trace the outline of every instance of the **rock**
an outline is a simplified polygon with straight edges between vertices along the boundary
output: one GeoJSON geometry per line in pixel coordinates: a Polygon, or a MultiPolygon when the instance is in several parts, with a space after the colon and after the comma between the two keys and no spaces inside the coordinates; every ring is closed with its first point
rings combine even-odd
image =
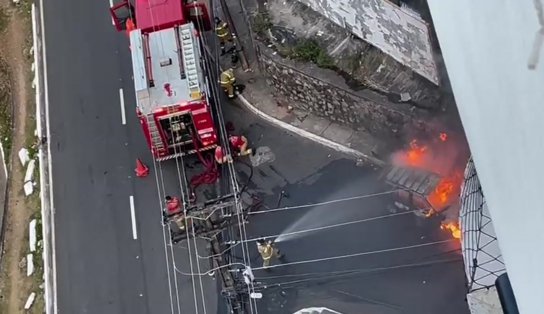
{"type": "Polygon", "coordinates": [[[21,148],[18,153],[19,158],[23,168],[30,159],[29,155],[29,151],[25,148],[21,148]]]}
{"type": "Polygon", "coordinates": [[[34,219],[30,222],[29,227],[29,247],[31,252],[35,252],[36,248],[36,243],[37,239],[36,234],[36,219],[34,219]]]}
{"type": "Polygon", "coordinates": [[[412,99],[410,95],[410,93],[401,93],[400,96],[400,101],[403,102],[407,102],[411,100],[412,99]]]}
{"type": "Polygon", "coordinates": [[[29,253],[31,254],[27,254],[26,260],[27,268],[27,276],[31,276],[34,272],[33,254],[29,253]]]}
{"type": "Polygon", "coordinates": [[[24,189],[25,196],[28,196],[32,194],[34,189],[34,187],[33,182],[29,181],[30,182],[25,182],[23,187],[24,189]]]}
{"type": "Polygon", "coordinates": [[[35,167],[35,160],[30,160],[30,162],[29,162],[25,173],[24,182],[27,182],[32,181],[34,173],[35,167]]]}
{"type": "Polygon", "coordinates": [[[34,292],[32,292],[27,299],[27,300],[24,307],[25,310],[29,310],[33,304],[36,296],[36,293],[34,292]]]}

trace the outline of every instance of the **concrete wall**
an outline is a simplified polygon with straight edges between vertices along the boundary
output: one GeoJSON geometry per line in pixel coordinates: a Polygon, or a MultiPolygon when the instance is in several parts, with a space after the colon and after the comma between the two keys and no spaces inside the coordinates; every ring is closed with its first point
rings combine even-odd
{"type": "Polygon", "coordinates": [[[304,65],[286,61],[262,51],[258,59],[262,70],[267,78],[268,84],[274,87],[274,89],[289,100],[289,104],[300,110],[313,113],[317,115],[353,128],[366,131],[370,134],[384,139],[395,137],[401,133],[402,129],[410,127],[415,115],[421,113],[415,110],[407,110],[406,105],[395,105],[388,103],[382,103],[378,100],[369,98],[350,91],[329,81],[324,77],[311,76],[307,74],[315,70],[315,66],[304,65]]]}
{"type": "MultiPolygon", "coordinates": [[[[334,60],[337,67],[353,80],[351,85],[352,89],[370,88],[386,94],[400,95],[402,93],[409,93],[414,102],[423,107],[432,108],[439,106],[441,94],[438,86],[417,73],[409,66],[371,44],[354,36],[349,30],[339,26],[327,19],[306,5],[294,0],[269,0],[267,6],[272,24],[271,36],[279,45],[294,45],[299,38],[306,38],[316,39],[334,60]]],[[[405,42],[405,46],[397,48],[403,51],[411,49],[411,42],[405,42]]],[[[391,32],[396,32],[398,25],[389,25],[395,28],[391,32]]],[[[421,57],[414,57],[414,60],[420,60],[421,57]]]]}
{"type": "Polygon", "coordinates": [[[353,34],[376,47],[402,64],[407,66],[433,83],[438,84],[438,77],[428,33],[428,27],[424,21],[418,17],[403,10],[398,6],[385,0],[298,0],[335,23],[341,27],[349,29],[353,34]]]}

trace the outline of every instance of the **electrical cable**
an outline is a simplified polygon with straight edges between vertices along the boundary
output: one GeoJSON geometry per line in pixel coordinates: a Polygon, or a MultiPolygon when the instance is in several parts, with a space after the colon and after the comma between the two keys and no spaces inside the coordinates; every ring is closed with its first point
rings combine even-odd
{"type": "MultiPolygon", "coordinates": [[[[308,273],[302,275],[308,276],[312,276],[312,278],[301,279],[292,281],[263,284],[262,291],[276,286],[284,288],[294,288],[287,285],[293,284],[328,279],[338,277],[342,277],[360,274],[374,273],[383,271],[400,269],[407,268],[427,266],[446,263],[459,262],[459,259],[443,259],[441,260],[436,260],[417,263],[403,264],[385,267],[379,267],[363,269],[355,269],[342,271],[338,271],[319,273],[308,273]],[[320,277],[316,277],[314,276],[324,275],[320,277]]],[[[298,276],[296,275],[285,275],[281,276],[261,277],[255,277],[255,280],[263,280],[293,276],[298,276]]]]}
{"type": "MultiPolygon", "coordinates": [[[[165,231],[166,227],[164,225],[163,228],[162,232],[163,236],[163,242],[167,272],[168,280],[168,285],[170,298],[171,312],[173,314],[174,312],[174,303],[172,295],[172,287],[170,275],[170,267],[167,252],[167,248],[165,231]]],[[[159,203],[160,216],[162,217],[163,216],[162,203],[162,199],[160,193],[159,181],[157,167],[157,163],[153,156],[153,165],[154,167],[156,184],[159,203]]]]}
{"type": "MultiPolygon", "coordinates": [[[[238,199],[238,185],[236,181],[236,174],[230,161],[227,165],[230,173],[231,183],[235,197],[236,211],[240,236],[242,239],[247,238],[247,232],[245,229],[245,225],[240,216],[241,212],[240,203],[238,199]]],[[[224,151],[229,155],[232,156],[230,148],[228,144],[228,137],[223,116],[222,109],[220,105],[220,101],[217,90],[217,84],[212,84],[212,95],[217,105],[217,116],[219,120],[220,131],[220,135],[224,143],[227,144],[224,151]]],[[[248,263],[249,255],[247,244],[246,247],[242,246],[242,251],[244,262],[247,266],[248,263]]],[[[217,49],[215,49],[217,62],[216,63],[217,71],[219,68],[219,59],[217,55],[217,49]]],[[[251,293],[254,288],[251,282],[248,286],[248,292],[251,293]]],[[[251,312],[254,312],[251,297],[250,302],[251,312]]],[[[217,39],[215,37],[214,46],[217,47],[217,39]]],[[[257,312],[257,306],[255,302],[255,312],[257,312]]],[[[212,3],[212,16],[213,14],[213,1],[212,3]]],[[[206,62],[209,70],[211,69],[206,62]]],[[[208,73],[212,73],[212,71],[208,71],[208,73]]]]}
{"type": "Polygon", "coordinates": [[[176,268],[175,271],[183,275],[188,276],[202,276],[209,275],[215,271],[220,269],[236,265],[238,265],[246,267],[246,265],[242,263],[230,263],[228,264],[213,268],[203,273],[195,273],[193,272],[189,273],[183,272],[180,270],[176,268]]]}
{"type": "MultiPolygon", "coordinates": [[[[179,293],[180,295],[178,284],[177,276],[174,276],[174,286],[176,290],[176,295],[178,307],[178,313],[181,313],[181,303],[179,299],[179,293]]],[[[174,268],[176,264],[173,249],[172,238],[168,237],[169,241],[170,253],[172,260],[173,266],[174,268]]],[[[161,165],[160,167],[159,165],[159,176],[161,179],[161,184],[163,195],[166,195],[165,190],[164,178],[161,165]]],[[[168,226],[168,228],[171,234],[170,226],[168,226]]]]}
{"type": "MultiPolygon", "coordinates": [[[[176,164],[177,175],[181,194],[183,206],[184,213],[185,231],[187,239],[189,261],[191,272],[193,271],[193,255],[191,251],[191,245],[189,241],[190,237],[189,230],[189,221],[187,218],[187,204],[189,203],[187,191],[187,182],[186,178],[184,174],[184,170],[183,157],[179,158],[175,158],[176,164]],[[180,169],[180,159],[182,164],[180,169]],[[182,172],[183,170],[183,180],[182,177],[182,172]],[[185,185],[185,191],[183,190],[185,185]]],[[[195,281],[193,277],[191,279],[192,284],[195,307],[197,314],[199,308],[196,294],[197,292],[195,281]]],[[[174,154],[178,156],[178,149],[177,145],[174,145],[174,154]]],[[[170,130],[171,134],[171,138],[174,139],[174,134],[172,128],[170,130]]],[[[170,126],[172,124],[172,117],[169,117],[170,126]]],[[[203,300],[205,304],[203,292],[201,292],[201,296],[203,300]]],[[[197,248],[195,244],[195,254],[199,254],[196,252],[197,248]]],[[[193,229],[194,231],[194,225],[192,225],[193,229]]],[[[200,286],[202,290],[202,283],[200,286]]],[[[197,261],[198,263],[198,259],[196,256],[197,261]]],[[[199,262],[197,265],[199,266],[199,262]]]]}
{"type": "Polygon", "coordinates": [[[457,241],[456,239],[450,239],[446,240],[443,240],[414,245],[379,250],[363,252],[330,257],[320,258],[310,260],[306,260],[281,264],[273,265],[266,267],[261,267],[253,268],[253,270],[269,269],[294,265],[298,265],[319,262],[333,260],[362,256],[377,254],[381,253],[385,253],[397,251],[424,247],[446,243],[450,242],[457,241]]]}
{"type": "Polygon", "coordinates": [[[287,210],[304,208],[322,206],[340,202],[356,200],[390,194],[397,192],[400,189],[391,190],[382,192],[375,193],[356,196],[345,198],[338,199],[317,203],[302,205],[292,206],[288,206],[284,207],[265,210],[248,213],[248,215],[263,214],[287,210]]]}
{"type": "Polygon", "coordinates": [[[264,236],[250,239],[246,239],[245,242],[251,242],[256,241],[263,238],[276,238],[280,236],[285,236],[301,234],[303,233],[319,231],[334,228],[341,227],[353,224],[361,223],[366,222],[382,219],[394,217],[401,216],[413,213],[419,211],[417,210],[404,211],[406,212],[395,213],[379,216],[357,220],[340,223],[318,227],[312,228],[296,231],[274,235],[268,236],[264,236]]]}

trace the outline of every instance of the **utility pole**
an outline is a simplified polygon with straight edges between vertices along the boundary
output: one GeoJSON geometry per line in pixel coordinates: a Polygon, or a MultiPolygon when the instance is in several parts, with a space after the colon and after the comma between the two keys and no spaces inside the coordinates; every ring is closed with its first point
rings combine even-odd
{"type": "Polygon", "coordinates": [[[234,198],[234,193],[194,205],[184,206],[187,217],[180,213],[171,215],[166,218],[170,225],[172,241],[176,244],[183,240],[189,240],[195,237],[203,238],[209,241],[209,245],[212,269],[215,273],[222,283],[222,294],[227,300],[232,314],[243,314],[248,313],[247,308],[247,302],[249,299],[249,295],[244,283],[240,270],[242,264],[233,263],[229,256],[229,239],[224,239],[222,234],[227,228],[239,225],[238,224],[236,213],[237,207],[234,198]],[[188,228],[189,238],[185,229],[188,228]]]}
{"type": "Polygon", "coordinates": [[[247,71],[251,69],[250,68],[249,63],[248,63],[244,48],[240,42],[239,38],[234,22],[231,17],[230,12],[227,5],[226,0],[220,0],[220,3],[225,17],[229,26],[229,28],[234,38],[235,43],[237,48],[239,49],[240,59],[242,64],[242,68],[247,71]]]}

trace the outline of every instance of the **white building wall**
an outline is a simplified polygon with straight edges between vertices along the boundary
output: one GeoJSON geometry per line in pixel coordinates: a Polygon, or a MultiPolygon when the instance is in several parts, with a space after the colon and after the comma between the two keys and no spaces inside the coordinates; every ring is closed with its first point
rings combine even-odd
{"type": "MultiPolygon", "coordinates": [[[[537,32],[541,27],[534,3],[541,0],[429,0],[429,5],[459,110],[493,222],[503,256],[520,312],[524,314],[542,313],[544,306],[544,270],[544,233],[542,229],[544,221],[544,192],[542,183],[544,176],[544,61],[533,70],[529,70],[529,63],[535,63],[530,59],[537,32]]],[[[533,54],[542,57],[543,51],[533,54]]]]}

